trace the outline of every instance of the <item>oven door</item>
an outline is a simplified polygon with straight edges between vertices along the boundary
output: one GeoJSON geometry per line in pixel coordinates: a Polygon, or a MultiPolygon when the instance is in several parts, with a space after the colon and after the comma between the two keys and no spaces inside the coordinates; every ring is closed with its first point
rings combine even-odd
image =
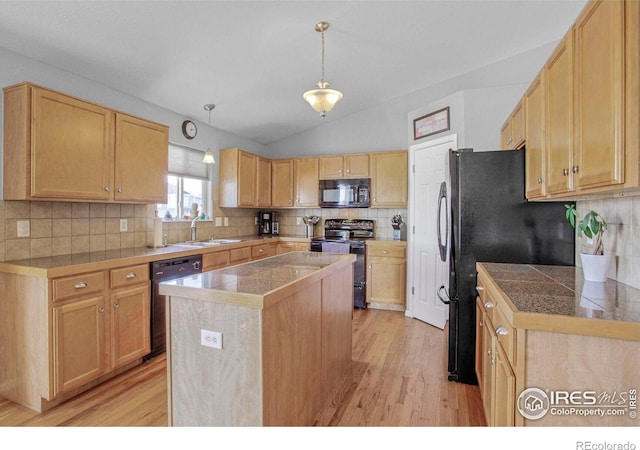
{"type": "Polygon", "coordinates": [[[365,246],[364,242],[359,243],[352,242],[350,248],[350,253],[356,255],[356,261],[354,264],[354,307],[362,309],[366,307],[366,285],[365,254],[365,246]]]}

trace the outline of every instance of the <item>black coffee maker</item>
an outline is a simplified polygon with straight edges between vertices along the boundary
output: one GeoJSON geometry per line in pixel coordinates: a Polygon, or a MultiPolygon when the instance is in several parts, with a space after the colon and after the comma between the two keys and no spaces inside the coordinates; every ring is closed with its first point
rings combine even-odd
{"type": "Polygon", "coordinates": [[[258,217],[258,235],[278,235],[279,233],[278,213],[275,211],[260,211],[258,217]]]}

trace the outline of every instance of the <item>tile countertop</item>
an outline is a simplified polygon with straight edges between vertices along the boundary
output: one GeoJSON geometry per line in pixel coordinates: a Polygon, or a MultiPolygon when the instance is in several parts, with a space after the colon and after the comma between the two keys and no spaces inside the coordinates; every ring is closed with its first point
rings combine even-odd
{"type": "Polygon", "coordinates": [[[561,332],[565,329],[580,334],[627,338],[640,341],[640,290],[611,279],[603,283],[589,282],[584,280],[581,268],[572,266],[554,266],[496,263],[478,263],[479,269],[483,269],[494,281],[498,288],[511,303],[514,327],[532,329],[544,329],[561,332]]]}
{"type": "Polygon", "coordinates": [[[131,265],[147,263],[160,260],[194,255],[257,244],[263,241],[280,238],[291,241],[309,242],[311,240],[294,236],[269,236],[251,235],[238,237],[241,241],[237,243],[232,243],[213,246],[198,247],[182,246],[174,243],[162,248],[143,247],[65,255],[12,261],[0,262],[0,273],[9,273],[50,278],[78,273],[78,266],[82,266],[82,272],[101,270],[131,265]]]}
{"type": "Polygon", "coordinates": [[[342,270],[355,262],[355,254],[337,254],[317,252],[291,252],[272,257],[160,283],[160,293],[165,295],[259,308],[265,308],[275,303],[288,294],[287,289],[291,285],[304,282],[314,283],[335,270],[342,270]]]}

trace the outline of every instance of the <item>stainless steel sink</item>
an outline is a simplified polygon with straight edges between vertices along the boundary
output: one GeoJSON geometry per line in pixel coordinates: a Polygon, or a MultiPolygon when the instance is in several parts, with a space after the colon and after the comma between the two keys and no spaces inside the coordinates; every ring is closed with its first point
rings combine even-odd
{"type": "Polygon", "coordinates": [[[181,246],[196,247],[204,247],[215,246],[234,243],[241,242],[241,239],[213,239],[206,241],[187,241],[178,243],[173,245],[181,246]]]}

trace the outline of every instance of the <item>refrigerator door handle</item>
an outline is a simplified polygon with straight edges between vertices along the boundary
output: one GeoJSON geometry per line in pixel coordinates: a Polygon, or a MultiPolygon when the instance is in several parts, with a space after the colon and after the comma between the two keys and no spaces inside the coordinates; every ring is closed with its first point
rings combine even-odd
{"type": "Polygon", "coordinates": [[[448,213],[445,208],[445,213],[444,217],[445,221],[445,228],[444,243],[441,229],[442,221],[443,203],[446,209],[447,203],[447,189],[446,182],[442,181],[440,188],[438,203],[437,226],[437,234],[438,244],[441,261],[446,262],[449,228],[448,217],[448,213]]]}
{"type": "Polygon", "coordinates": [[[441,285],[437,292],[437,295],[441,302],[448,305],[450,302],[449,294],[448,294],[446,289],[444,285],[441,285]],[[441,293],[443,290],[446,297],[446,299],[444,298],[443,297],[441,293]]]}

